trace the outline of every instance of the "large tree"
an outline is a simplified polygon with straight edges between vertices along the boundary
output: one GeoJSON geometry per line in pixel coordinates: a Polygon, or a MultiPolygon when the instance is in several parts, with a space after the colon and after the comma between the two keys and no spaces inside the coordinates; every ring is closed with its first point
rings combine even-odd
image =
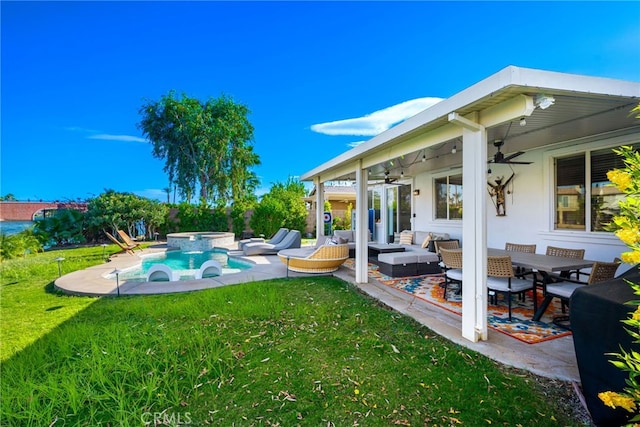
{"type": "Polygon", "coordinates": [[[119,228],[125,230],[129,235],[138,236],[138,227],[143,226],[147,238],[153,238],[156,231],[165,223],[168,212],[168,207],[156,200],[141,197],[131,193],[123,193],[112,190],[106,190],[103,194],[89,200],[87,204],[86,221],[89,228],[97,235],[102,235],[102,231],[108,231],[114,235],[119,228]]]}
{"type": "Polygon", "coordinates": [[[199,190],[199,198],[203,201],[210,201],[219,206],[225,206],[231,202],[244,201],[248,195],[252,195],[259,184],[257,177],[251,168],[260,164],[259,156],[253,151],[253,127],[248,119],[249,109],[244,105],[236,103],[229,97],[211,98],[205,102],[183,95],[178,100],[172,90],[158,101],[149,101],[140,108],[142,118],[139,127],[152,144],[154,157],[164,159],[169,182],[177,187],[183,197],[189,201],[199,190]]]}

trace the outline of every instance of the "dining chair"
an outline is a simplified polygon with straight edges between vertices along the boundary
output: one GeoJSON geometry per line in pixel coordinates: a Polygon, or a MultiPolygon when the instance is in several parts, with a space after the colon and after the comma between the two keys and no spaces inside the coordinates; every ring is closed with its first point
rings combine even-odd
{"type": "MultiPolygon", "coordinates": [[[[563,248],[551,246],[547,246],[546,255],[551,256],[579,259],[584,259],[585,250],[583,249],[563,248]]],[[[576,280],[579,280],[580,270],[564,271],[560,272],[560,277],[569,277],[573,274],[577,275],[576,276],[576,280]]]]}
{"type": "Polygon", "coordinates": [[[459,242],[456,238],[456,240],[444,240],[440,241],[438,240],[434,240],[434,246],[435,252],[438,256],[440,260],[441,262],[442,260],[440,253],[440,249],[444,248],[445,249],[460,249],[459,242]]]}
{"type": "MultiPolygon", "coordinates": [[[[505,245],[505,250],[508,251],[527,253],[536,253],[536,244],[521,244],[506,242],[505,245]]],[[[514,269],[516,277],[520,278],[524,278],[525,275],[532,274],[533,272],[532,270],[528,270],[518,266],[517,265],[514,269]]]]}
{"type": "Polygon", "coordinates": [[[440,250],[445,276],[443,299],[447,300],[447,290],[449,282],[459,283],[461,290],[462,282],[462,250],[446,249],[441,246],[440,250]]]}
{"type": "Polygon", "coordinates": [[[535,253],[536,249],[536,244],[521,244],[506,242],[505,245],[505,250],[508,251],[520,252],[529,253],[535,253]]]}
{"type": "MultiPolygon", "coordinates": [[[[566,278],[561,282],[547,284],[545,291],[545,299],[559,298],[562,302],[563,308],[569,305],[569,301],[573,293],[577,289],[590,285],[610,280],[614,278],[620,263],[621,262],[606,262],[596,261],[593,264],[589,278],[586,282],[566,278]]],[[[563,323],[569,321],[569,315],[563,315],[553,317],[554,324],[570,330],[570,325],[563,323]]]]}
{"type": "Polygon", "coordinates": [[[508,307],[508,318],[510,322],[512,318],[512,303],[511,298],[512,294],[523,294],[529,290],[533,290],[533,296],[534,314],[537,310],[537,303],[536,290],[533,281],[517,278],[515,274],[510,256],[489,256],[487,259],[487,287],[489,291],[489,295],[492,299],[494,305],[497,305],[497,292],[507,293],[508,307]]]}
{"type": "Polygon", "coordinates": [[[459,244],[459,240],[455,239],[453,240],[434,240],[434,246],[437,254],[438,252],[439,254],[441,248],[448,249],[458,249],[460,248],[459,244]]]}

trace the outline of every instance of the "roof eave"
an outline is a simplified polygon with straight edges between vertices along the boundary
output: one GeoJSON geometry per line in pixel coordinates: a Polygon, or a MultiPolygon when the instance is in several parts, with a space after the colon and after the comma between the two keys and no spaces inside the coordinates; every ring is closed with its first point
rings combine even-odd
{"type": "Polygon", "coordinates": [[[438,120],[446,120],[449,113],[462,110],[475,103],[487,98],[491,98],[504,91],[515,87],[528,90],[532,92],[577,93],[589,94],[595,97],[609,97],[640,98],[640,83],[607,78],[578,75],[518,67],[508,66],[500,71],[440,102],[382,133],[302,175],[300,179],[304,181],[310,181],[329,170],[340,167],[364,157],[377,149],[382,149],[387,143],[409,135],[438,120]]]}

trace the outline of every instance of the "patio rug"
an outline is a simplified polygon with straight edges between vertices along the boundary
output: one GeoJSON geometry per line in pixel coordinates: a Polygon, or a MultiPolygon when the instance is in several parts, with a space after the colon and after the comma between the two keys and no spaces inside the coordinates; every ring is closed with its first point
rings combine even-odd
{"type": "MultiPolygon", "coordinates": [[[[561,337],[571,335],[570,331],[555,326],[552,322],[552,318],[562,314],[560,304],[555,298],[539,322],[533,321],[533,305],[530,293],[522,302],[518,296],[512,296],[512,320],[508,321],[508,306],[503,294],[499,294],[498,305],[488,304],[488,327],[499,332],[503,333],[528,344],[534,344],[561,337]]],[[[422,276],[393,278],[380,273],[376,265],[369,264],[369,277],[377,280],[382,284],[414,296],[421,300],[461,316],[462,305],[461,303],[462,297],[458,292],[457,285],[449,285],[447,301],[443,297],[443,288],[439,285],[444,282],[444,278],[441,274],[422,276]]],[[[354,270],[354,260],[350,259],[343,265],[354,270]]],[[[542,297],[539,291],[538,296],[540,304],[542,301],[542,297]]]]}

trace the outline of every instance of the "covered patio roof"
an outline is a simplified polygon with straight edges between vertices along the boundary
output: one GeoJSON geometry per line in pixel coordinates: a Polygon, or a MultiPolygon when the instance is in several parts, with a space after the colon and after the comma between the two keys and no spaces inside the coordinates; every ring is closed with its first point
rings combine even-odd
{"type": "Polygon", "coordinates": [[[461,164],[462,128],[449,122],[449,114],[455,112],[464,117],[476,114],[478,123],[485,127],[489,144],[508,135],[508,141],[503,148],[505,155],[519,151],[635,126],[638,122],[628,113],[640,100],[640,83],[603,78],[568,74],[509,66],[495,74],[415,115],[407,120],[350,150],[303,174],[301,180],[306,181],[319,180],[320,182],[355,179],[353,163],[361,160],[363,168],[370,169],[372,178],[382,178],[385,169],[398,176],[401,170],[405,176],[412,176],[433,168],[436,163],[440,167],[461,164]],[[552,97],[556,102],[546,110],[535,106],[541,96],[552,97]],[[511,121],[525,117],[526,127],[511,121]],[[448,155],[455,144],[458,156],[448,155]],[[504,121],[505,115],[509,110],[514,116],[504,121]],[[527,100],[534,103],[527,107],[527,100]],[[518,108],[523,115],[518,117],[518,108]]]}

